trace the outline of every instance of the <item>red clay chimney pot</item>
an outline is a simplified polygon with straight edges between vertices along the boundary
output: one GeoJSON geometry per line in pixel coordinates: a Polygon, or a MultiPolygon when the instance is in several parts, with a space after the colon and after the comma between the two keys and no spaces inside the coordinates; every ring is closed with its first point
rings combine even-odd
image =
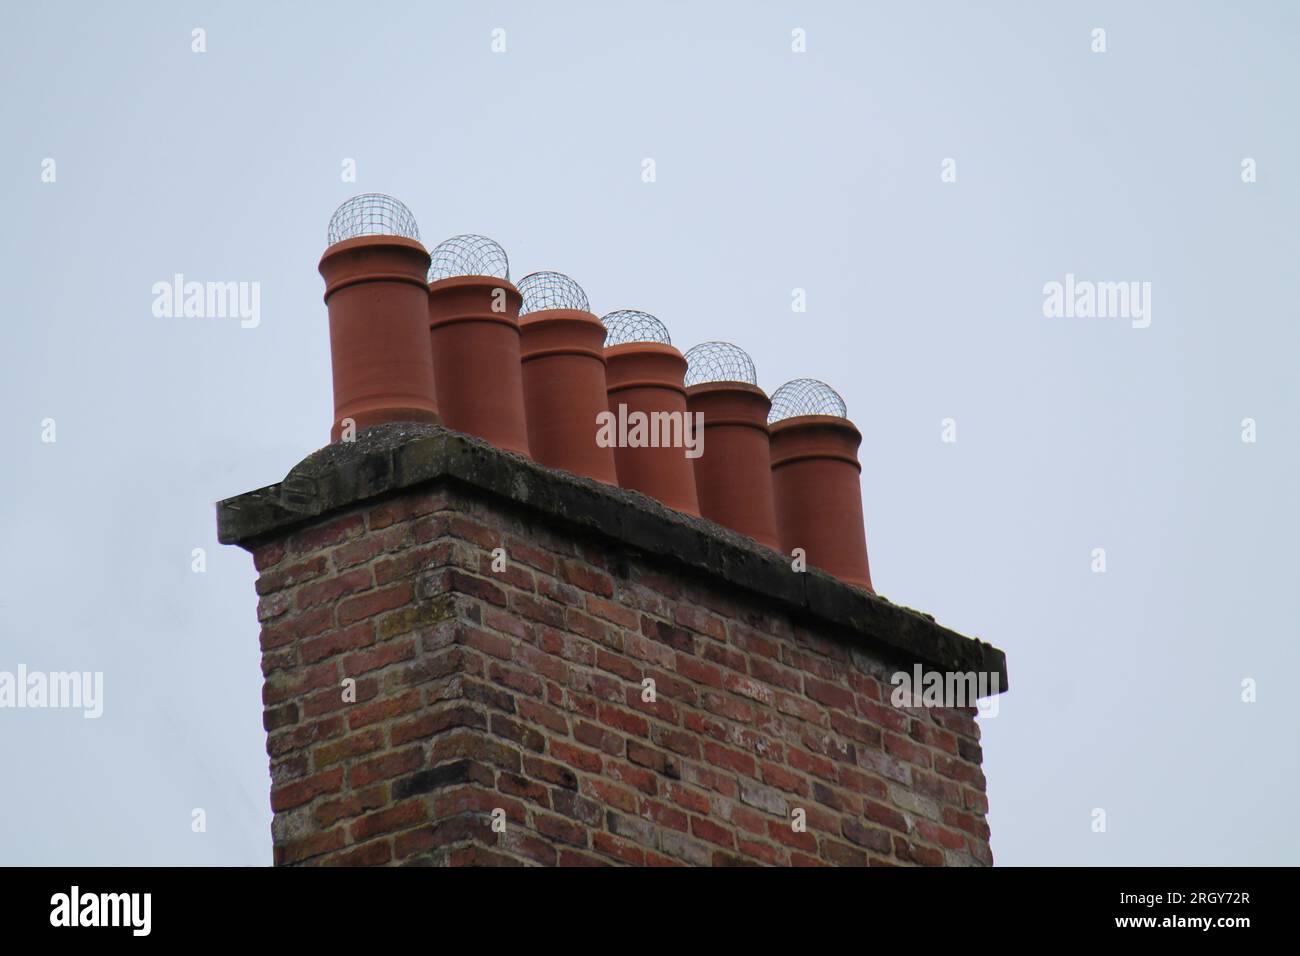
{"type": "MultiPolygon", "coordinates": [[[[694,428],[695,419],[689,413],[683,381],[687,366],[684,356],[673,346],[659,342],[628,342],[605,348],[606,373],[609,409],[616,419],[627,417],[640,413],[654,424],[656,414],[667,413],[681,423],[681,437],[689,427],[696,442],[704,439],[694,428]]],[[[698,516],[700,512],[693,461],[682,444],[653,447],[630,447],[620,442],[613,451],[620,485],[646,494],[677,510],[698,516]]]]}
{"type": "Polygon", "coordinates": [[[790,553],[796,548],[803,548],[809,565],[825,571],[842,580],[873,592],[868,561],[860,485],[860,466],[857,455],[862,435],[848,419],[832,415],[800,415],[773,422],[770,427],[771,465],[779,537],[783,552],[790,553]]]}
{"type": "Polygon", "coordinates": [[[447,426],[484,439],[499,447],[526,455],[530,454],[521,369],[519,314],[521,299],[518,289],[506,279],[488,276],[454,276],[436,280],[428,285],[428,323],[439,410],[447,426]]]}
{"type": "Polygon", "coordinates": [[[618,485],[613,449],[597,445],[598,415],[608,411],[606,392],[606,369],[602,346],[606,331],[595,314],[577,309],[553,308],[529,313],[520,317],[522,377],[530,448],[535,461],[611,484],[618,485]]]}
{"type": "Polygon", "coordinates": [[[693,461],[700,510],[703,516],[775,549],[780,548],[774,499],[767,418],[771,404],[766,394],[756,385],[740,382],[709,382],[691,386],[686,389],[688,411],[703,415],[704,437],[703,454],[693,461]]]}
{"type": "Polygon", "coordinates": [[[384,422],[413,422],[440,423],[436,398],[433,364],[427,343],[428,293],[425,281],[430,256],[418,240],[394,235],[360,235],[334,243],[324,252],[318,268],[326,283],[325,299],[329,316],[335,413],[330,441],[339,441],[349,418],[357,431],[384,422]]]}

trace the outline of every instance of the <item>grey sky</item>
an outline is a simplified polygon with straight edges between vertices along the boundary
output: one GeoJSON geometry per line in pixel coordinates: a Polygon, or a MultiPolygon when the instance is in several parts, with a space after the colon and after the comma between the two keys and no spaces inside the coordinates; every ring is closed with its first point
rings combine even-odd
{"type": "Polygon", "coordinates": [[[659,315],[682,348],[710,338],[744,345],[767,388],[806,375],[835,384],[863,433],[864,499],[873,576],[880,592],[1007,650],[1012,689],[983,729],[994,855],[1000,864],[1297,863],[1300,726],[1289,683],[1300,668],[1296,615],[1298,279],[1300,7],[1287,3],[368,3],[358,4],[20,4],[0,14],[0,198],[10,225],[0,236],[7,313],[0,388],[6,466],[0,472],[0,669],[104,671],[104,713],[0,710],[0,864],[270,863],[269,814],[252,559],[215,543],[213,501],[275,481],[327,438],[332,406],[320,256],[331,211],[354,192],[390,192],[413,209],[427,245],[458,232],[486,233],[506,246],[514,275],[557,268],[582,282],[596,312],[638,307],[659,315]],[[153,317],[151,286],[178,273],[192,280],[260,282],[260,321],[153,317]],[[1086,280],[1151,282],[1151,321],[1043,317],[1043,285],[1070,274],[1086,280]],[[807,289],[807,313],[791,313],[791,289],[807,289]],[[1241,703],[1242,679],[1258,680],[1258,702],[1241,703]],[[207,573],[191,573],[192,549],[207,549],[207,573]],[[791,29],[807,30],[807,53],[791,52],[791,29]],[[190,52],[194,27],[207,30],[207,53],[190,52]],[[190,832],[194,807],[207,810],[207,833],[190,832]],[[1090,52],[1092,28],[1106,29],[1106,53],[1090,52]],[[1092,808],[1106,809],[1107,833],[1091,832],[1092,808]],[[956,420],[957,442],[940,442],[942,419],[956,420]],[[1244,417],[1258,421],[1258,441],[1242,443],[1244,417]],[[505,29],[507,53],[490,51],[492,29],[505,29]],[[1245,157],[1257,160],[1258,182],[1241,182],[1245,157]],[[642,159],[655,159],[657,182],[641,182],[642,159]],[[1096,547],[1106,549],[1106,574],[1089,569],[1096,547]],[[357,183],[340,181],[346,158],[357,160],[357,183]],[[55,419],[57,442],[41,442],[43,419],[55,419]],[[56,160],[56,182],[41,182],[43,159],[56,160]],[[956,160],[957,182],[939,180],[947,157],[956,160]]]}

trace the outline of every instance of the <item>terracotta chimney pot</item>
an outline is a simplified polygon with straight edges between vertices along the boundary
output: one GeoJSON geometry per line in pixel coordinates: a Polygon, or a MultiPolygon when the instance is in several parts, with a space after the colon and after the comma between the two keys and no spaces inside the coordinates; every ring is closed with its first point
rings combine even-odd
{"type": "Polygon", "coordinates": [[[452,276],[428,284],[428,323],[439,409],[446,426],[485,439],[496,446],[525,455],[530,454],[524,399],[518,315],[521,303],[520,291],[506,279],[490,276],[452,276]]]}
{"type": "Polygon", "coordinates": [[[606,368],[602,348],[606,330],[593,313],[575,309],[545,309],[520,317],[522,373],[529,441],[535,461],[611,484],[618,485],[613,449],[597,445],[598,415],[608,410],[606,395],[606,368]]]}
{"type": "Polygon", "coordinates": [[[526,276],[517,283],[523,300],[520,316],[522,374],[529,442],[535,461],[614,485],[618,484],[612,449],[597,444],[598,417],[607,410],[605,391],[605,366],[602,348],[606,331],[596,316],[589,312],[586,294],[571,277],[554,271],[537,271],[526,276]]]}
{"type": "Polygon", "coordinates": [[[428,348],[428,295],[426,278],[430,257],[419,240],[393,235],[361,235],[334,243],[324,252],[318,268],[326,283],[325,300],[329,314],[335,414],[330,441],[339,441],[348,418],[354,422],[356,431],[385,422],[440,422],[435,389],[433,361],[428,348]]]}
{"type": "Polygon", "coordinates": [[[688,411],[702,414],[705,436],[702,455],[693,461],[700,511],[703,516],[775,549],[779,549],[767,419],[772,402],[757,385],[740,382],[707,382],[688,387],[686,391],[688,411]]]}
{"type": "Polygon", "coordinates": [[[802,415],[779,420],[770,426],[771,466],[779,537],[782,550],[789,554],[796,548],[803,548],[809,565],[828,572],[843,581],[873,591],[868,562],[860,486],[860,466],[857,455],[862,435],[848,419],[831,415],[802,415]]]}
{"type": "MultiPolygon", "coordinates": [[[[689,415],[684,379],[687,363],[682,353],[672,346],[659,342],[629,342],[605,348],[606,373],[609,409],[618,419],[625,415],[643,414],[653,423],[659,413],[669,413],[669,422],[680,422],[679,429],[694,428],[694,418],[689,415]]],[[[615,448],[614,455],[620,486],[646,494],[677,510],[698,516],[700,512],[695,480],[694,462],[681,444],[655,447],[631,447],[620,444],[615,448]]],[[[692,433],[695,441],[703,440],[703,435],[692,433]]]]}

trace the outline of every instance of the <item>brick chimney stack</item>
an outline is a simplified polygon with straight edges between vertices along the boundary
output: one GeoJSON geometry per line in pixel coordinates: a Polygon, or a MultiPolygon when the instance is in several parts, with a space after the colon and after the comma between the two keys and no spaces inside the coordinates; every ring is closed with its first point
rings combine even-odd
{"type": "MultiPolygon", "coordinates": [[[[1007,689],[1005,655],[869,592],[856,454],[859,437],[833,392],[819,383],[795,382],[773,395],[769,470],[761,391],[733,373],[691,394],[721,452],[702,473],[706,519],[666,490],[653,498],[618,486],[612,450],[595,442],[597,414],[608,409],[603,327],[572,280],[541,273],[521,280],[521,387],[530,458],[506,438],[496,443],[436,423],[431,356],[442,345],[473,363],[496,347],[429,338],[430,315],[483,320],[477,300],[462,308],[457,291],[435,306],[425,282],[428,261],[405,207],[362,196],[337,214],[324,260],[338,414],[357,417],[358,429],[302,460],[282,481],[218,503],[219,539],[251,551],[256,569],[274,857],[276,865],[991,865],[977,700],[1007,689]],[[807,568],[770,546],[774,525],[782,548],[806,547],[807,568]],[[732,471],[744,509],[726,508],[727,467],[732,471]],[[950,696],[916,696],[937,674],[950,696]]],[[[615,396],[647,387],[643,371],[611,377],[615,396]]],[[[442,287],[506,290],[505,277],[442,287]]],[[[509,410],[479,424],[484,433],[511,423],[509,410]]],[[[687,409],[680,367],[668,391],[687,409]]]]}

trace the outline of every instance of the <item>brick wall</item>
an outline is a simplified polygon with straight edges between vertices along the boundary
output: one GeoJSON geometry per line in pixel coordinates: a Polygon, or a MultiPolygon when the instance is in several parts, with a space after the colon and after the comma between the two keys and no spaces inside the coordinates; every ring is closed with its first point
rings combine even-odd
{"type": "Polygon", "coordinates": [[[256,563],[276,864],[632,865],[986,865],[992,863],[978,726],[969,709],[897,709],[889,703],[889,674],[907,663],[869,648],[848,629],[820,625],[750,591],[461,483],[439,481],[358,503],[248,544],[256,563]]]}

